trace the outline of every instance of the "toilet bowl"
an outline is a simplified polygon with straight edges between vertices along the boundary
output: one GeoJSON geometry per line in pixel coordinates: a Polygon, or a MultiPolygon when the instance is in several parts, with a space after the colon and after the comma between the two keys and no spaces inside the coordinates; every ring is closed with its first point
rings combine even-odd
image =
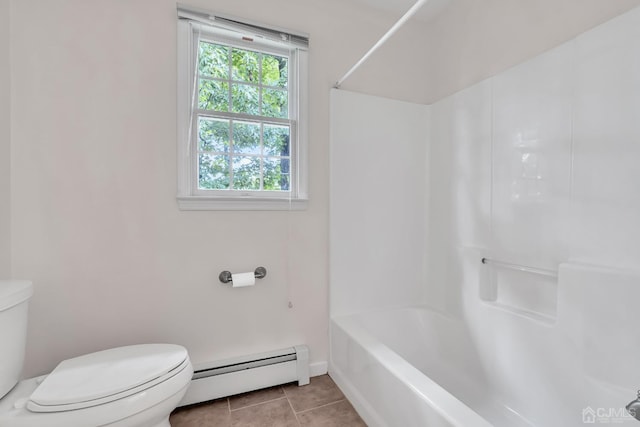
{"type": "Polygon", "coordinates": [[[185,393],[193,375],[193,369],[186,350],[181,346],[169,344],[146,344],[115,348],[85,355],[63,361],[48,375],[17,381],[16,369],[21,370],[24,347],[23,329],[26,334],[26,316],[28,300],[32,293],[31,282],[0,282],[0,336],[13,337],[7,345],[0,346],[0,360],[6,360],[10,369],[0,369],[0,390],[4,395],[0,395],[0,427],[95,427],[99,426],[128,427],[169,427],[169,414],[178,405],[185,393]],[[4,335],[9,329],[14,333],[4,335]]]}

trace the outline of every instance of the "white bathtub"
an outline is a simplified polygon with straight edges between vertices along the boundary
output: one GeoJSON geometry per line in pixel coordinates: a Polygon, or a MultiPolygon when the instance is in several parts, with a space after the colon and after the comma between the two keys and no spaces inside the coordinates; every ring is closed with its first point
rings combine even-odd
{"type": "Polygon", "coordinates": [[[557,303],[557,318],[552,322],[540,320],[481,301],[474,292],[466,292],[459,317],[450,317],[425,308],[391,309],[344,316],[334,316],[331,321],[331,342],[330,373],[370,427],[448,426],[467,427],[484,426],[507,427],[577,427],[592,423],[640,426],[623,408],[635,397],[640,385],[638,358],[640,346],[636,331],[638,320],[637,302],[640,298],[640,273],[578,264],[561,264],[557,303]]]}
{"type": "Polygon", "coordinates": [[[331,324],[331,355],[330,374],[345,393],[370,427],[381,426],[397,427],[426,426],[486,427],[491,426],[509,427],[532,426],[531,422],[518,414],[503,402],[483,373],[473,349],[473,342],[461,322],[426,309],[407,308],[333,318],[331,324]]]}

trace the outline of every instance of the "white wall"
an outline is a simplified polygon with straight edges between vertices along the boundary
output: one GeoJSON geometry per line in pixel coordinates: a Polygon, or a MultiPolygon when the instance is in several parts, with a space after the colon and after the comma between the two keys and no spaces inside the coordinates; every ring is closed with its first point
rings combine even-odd
{"type": "MultiPolygon", "coordinates": [[[[329,88],[394,21],[384,14],[335,1],[190,1],[195,6],[310,33],[310,208],[303,212],[180,212],[176,204],[176,4],[174,0],[97,1],[75,0],[21,0],[12,2],[13,139],[12,144],[12,275],[34,280],[35,292],[30,312],[26,375],[43,374],[63,358],[112,346],[141,342],[164,341],[186,344],[195,363],[307,342],[310,347],[312,363],[327,361],[328,299],[328,180],[329,88]],[[216,280],[220,270],[245,271],[261,265],[268,269],[268,276],[253,289],[230,290],[216,280]],[[290,298],[295,308],[286,308],[290,298]]],[[[353,83],[355,88],[381,94],[409,94],[422,69],[413,69],[410,80],[381,85],[404,53],[398,48],[410,40],[401,35],[368,66],[367,76],[353,83]]]]}
{"type": "Polygon", "coordinates": [[[425,303],[422,284],[425,279],[426,208],[427,178],[425,167],[427,160],[427,145],[424,138],[428,133],[429,107],[333,89],[331,93],[331,148],[330,249],[331,317],[387,307],[398,307],[425,303]]]}
{"type": "Polygon", "coordinates": [[[619,0],[613,1],[591,0],[547,0],[525,1],[490,0],[481,1],[471,0],[455,0],[436,18],[425,27],[423,51],[430,65],[426,73],[421,102],[429,104],[509,68],[562,43],[591,28],[640,4],[640,0],[619,0]]]}
{"type": "Polygon", "coordinates": [[[10,0],[0,0],[0,278],[11,278],[10,243],[10,141],[11,136],[10,117],[10,68],[9,64],[10,54],[10,0]]]}
{"type": "MultiPolygon", "coordinates": [[[[425,24],[419,21],[409,21],[342,84],[341,89],[409,102],[425,104],[425,90],[429,92],[427,78],[438,65],[426,51],[414,47],[424,45],[427,35],[425,24]]],[[[335,80],[330,82],[332,86],[388,31],[398,18],[394,15],[386,14],[387,22],[381,27],[374,29],[375,23],[370,21],[357,24],[353,20],[349,36],[336,45],[329,60],[343,65],[338,66],[339,72],[335,80]]],[[[329,11],[331,19],[326,25],[335,26],[334,20],[340,17],[350,6],[348,1],[342,1],[337,8],[330,6],[333,10],[329,11]]],[[[360,20],[367,17],[360,15],[360,20]]]]}

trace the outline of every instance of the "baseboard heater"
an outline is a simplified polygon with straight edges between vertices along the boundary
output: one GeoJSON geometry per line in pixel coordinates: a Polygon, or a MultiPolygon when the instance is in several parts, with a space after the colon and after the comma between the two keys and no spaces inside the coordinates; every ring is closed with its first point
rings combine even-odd
{"type": "Polygon", "coordinates": [[[282,384],[296,382],[300,385],[305,385],[309,383],[309,354],[307,345],[301,345],[284,349],[219,361],[196,366],[191,383],[184,397],[178,406],[183,406],[202,402],[282,384]]]}

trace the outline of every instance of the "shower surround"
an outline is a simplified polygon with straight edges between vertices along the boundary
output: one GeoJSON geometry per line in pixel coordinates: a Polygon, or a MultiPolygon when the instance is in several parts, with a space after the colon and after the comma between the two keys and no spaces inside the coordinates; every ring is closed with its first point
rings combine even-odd
{"type": "Polygon", "coordinates": [[[640,318],[636,305],[640,298],[640,196],[637,185],[640,180],[640,34],[640,9],[634,9],[556,48],[427,107],[336,90],[332,91],[331,195],[331,350],[330,373],[371,426],[523,426],[566,427],[592,423],[636,423],[623,409],[640,387],[640,372],[636,367],[640,346],[636,331],[640,318]],[[537,269],[548,274],[506,266],[499,262],[537,269]],[[483,257],[498,262],[483,265],[483,257]]]}

